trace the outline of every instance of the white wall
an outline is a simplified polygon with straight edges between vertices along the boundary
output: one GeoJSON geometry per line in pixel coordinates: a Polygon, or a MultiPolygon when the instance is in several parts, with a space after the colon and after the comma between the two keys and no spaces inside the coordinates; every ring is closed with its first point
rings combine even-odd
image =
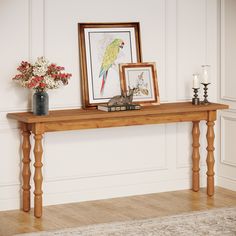
{"type": "MultiPolygon", "coordinates": [[[[71,0],[0,0],[0,27],[1,31],[0,44],[0,74],[1,79],[0,94],[0,136],[1,144],[0,187],[0,210],[19,208],[20,204],[20,178],[19,174],[20,164],[19,131],[15,122],[6,119],[6,113],[16,111],[25,111],[31,108],[30,92],[22,88],[18,88],[11,80],[21,60],[27,60],[34,61],[37,56],[45,55],[49,60],[65,66],[67,71],[72,73],[73,77],[68,86],[54,91],[50,91],[50,109],[81,108],[77,22],[125,22],[140,21],[141,27],[143,61],[156,61],[158,69],[158,76],[161,102],[190,100],[192,93],[192,74],[200,71],[201,64],[210,64],[212,71],[212,84],[210,88],[210,100],[216,101],[217,95],[216,83],[217,73],[217,0],[149,0],[145,1],[121,0],[112,3],[108,0],[93,1],[71,0]]],[[[181,124],[153,125],[52,133],[47,133],[44,138],[43,174],[44,178],[44,205],[132,195],[191,188],[191,123],[181,124]]],[[[205,126],[201,125],[202,137],[201,158],[201,171],[202,177],[201,186],[205,186],[205,159],[206,155],[205,126]]]]}
{"type": "Polygon", "coordinates": [[[236,191],[236,148],[235,144],[236,136],[236,81],[235,77],[236,71],[236,7],[236,1],[232,0],[221,0],[221,36],[220,34],[221,42],[221,56],[220,60],[221,68],[221,75],[219,79],[219,100],[223,103],[229,104],[230,108],[229,110],[220,113],[220,126],[221,138],[220,143],[221,153],[221,157],[219,160],[219,185],[229,188],[236,191]]]}

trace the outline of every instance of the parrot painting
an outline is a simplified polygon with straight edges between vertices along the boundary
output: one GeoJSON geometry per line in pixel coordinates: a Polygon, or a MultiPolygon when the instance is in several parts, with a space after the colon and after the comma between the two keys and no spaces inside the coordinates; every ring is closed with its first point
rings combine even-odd
{"type": "Polygon", "coordinates": [[[106,48],[104,53],[100,70],[99,77],[99,78],[102,77],[102,83],[100,91],[101,95],[103,92],[104,88],[108,73],[109,70],[114,63],[118,56],[120,51],[120,49],[122,49],[124,45],[124,43],[122,39],[114,39],[106,48]]]}

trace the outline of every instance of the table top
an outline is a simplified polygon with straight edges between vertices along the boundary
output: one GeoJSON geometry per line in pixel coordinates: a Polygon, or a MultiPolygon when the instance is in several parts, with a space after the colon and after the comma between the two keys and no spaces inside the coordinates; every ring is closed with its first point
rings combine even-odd
{"type": "Polygon", "coordinates": [[[84,110],[86,109],[73,109],[57,110],[49,111],[49,115],[43,116],[35,116],[32,112],[28,112],[8,113],[7,116],[8,118],[17,120],[18,121],[26,123],[39,123],[50,122],[63,121],[84,120],[114,118],[118,118],[134,116],[135,117],[149,115],[177,114],[193,112],[212,111],[223,109],[227,109],[228,105],[213,103],[207,105],[201,104],[203,105],[192,105],[191,102],[177,102],[175,103],[164,103],[160,105],[152,106],[145,106],[141,108],[141,110],[124,111],[114,112],[110,112],[100,111],[96,109],[84,110]]]}

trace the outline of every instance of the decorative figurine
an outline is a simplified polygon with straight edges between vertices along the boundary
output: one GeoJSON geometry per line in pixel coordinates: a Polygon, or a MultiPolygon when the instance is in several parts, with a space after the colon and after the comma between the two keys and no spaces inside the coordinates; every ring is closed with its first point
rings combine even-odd
{"type": "Polygon", "coordinates": [[[132,103],[134,94],[135,88],[131,89],[129,86],[129,89],[128,94],[125,94],[122,90],[122,94],[111,98],[106,105],[98,105],[96,109],[108,112],[122,111],[133,110],[140,110],[141,108],[142,107],[138,104],[136,104],[132,103]]]}
{"type": "Polygon", "coordinates": [[[129,86],[129,90],[128,95],[126,94],[122,91],[122,94],[117,96],[112,97],[108,102],[108,106],[124,106],[132,104],[133,98],[133,96],[135,88],[131,89],[129,86]]]}

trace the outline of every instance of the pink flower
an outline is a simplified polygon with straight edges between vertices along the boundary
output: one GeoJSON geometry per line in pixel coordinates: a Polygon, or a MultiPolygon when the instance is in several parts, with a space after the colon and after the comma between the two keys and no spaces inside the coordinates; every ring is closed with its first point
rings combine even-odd
{"type": "Polygon", "coordinates": [[[43,80],[43,77],[37,76],[36,76],[32,78],[32,81],[37,82],[37,83],[43,80]]]}
{"type": "Polygon", "coordinates": [[[23,73],[27,72],[27,71],[31,66],[31,64],[27,62],[23,61],[22,60],[21,65],[16,69],[19,71],[23,73]]]}
{"type": "Polygon", "coordinates": [[[40,88],[45,88],[46,86],[46,84],[41,82],[40,85],[39,83],[40,88]]]}
{"type": "Polygon", "coordinates": [[[33,81],[28,84],[28,88],[35,88],[37,84],[37,83],[33,81]]]}
{"type": "Polygon", "coordinates": [[[63,67],[58,66],[57,69],[60,71],[66,69],[63,67]]]}
{"type": "Polygon", "coordinates": [[[11,79],[15,80],[19,80],[22,79],[23,75],[19,74],[17,75],[11,79]]]}

